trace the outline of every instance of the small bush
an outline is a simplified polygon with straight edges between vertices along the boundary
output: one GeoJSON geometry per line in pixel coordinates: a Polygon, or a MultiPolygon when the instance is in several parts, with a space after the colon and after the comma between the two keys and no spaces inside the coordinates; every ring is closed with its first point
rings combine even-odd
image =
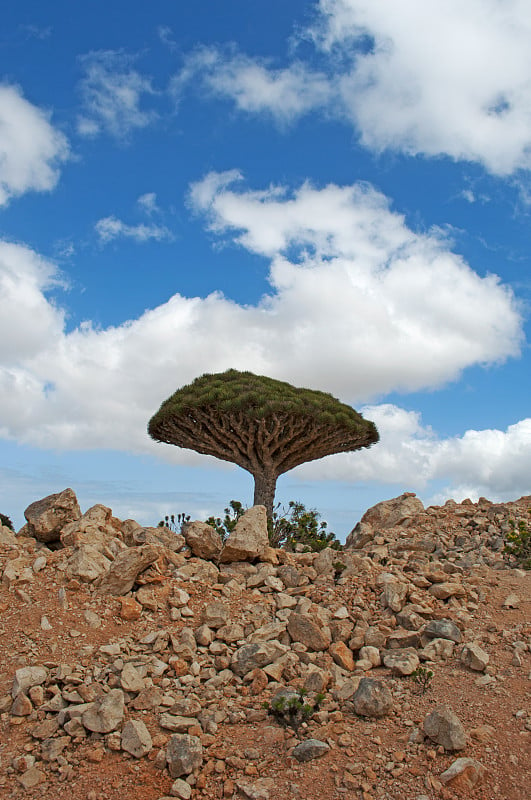
{"type": "Polygon", "coordinates": [[[244,513],[245,513],[246,509],[239,501],[231,500],[228,507],[224,509],[224,518],[210,516],[205,522],[215,529],[221,537],[223,542],[234,529],[237,522],[244,513]]]}
{"type": "Polygon", "coordinates": [[[417,669],[412,672],[410,676],[415,683],[418,687],[420,693],[423,694],[429,689],[434,676],[434,672],[423,666],[419,666],[417,669]]]}
{"type": "Polygon", "coordinates": [[[320,693],[316,694],[312,702],[307,701],[307,689],[301,688],[297,693],[291,696],[280,695],[273,699],[270,703],[266,701],[262,706],[267,709],[269,714],[273,716],[278,723],[284,727],[290,727],[298,736],[299,729],[302,724],[310,719],[319,709],[324,699],[325,695],[320,693]]]}
{"type": "Polygon", "coordinates": [[[319,552],[327,547],[339,550],[341,546],[334,533],[327,530],[327,523],[320,519],[320,514],[314,509],[309,510],[300,502],[290,500],[287,510],[279,504],[275,508],[270,526],[269,537],[271,546],[277,548],[282,547],[287,550],[294,550],[297,545],[302,545],[306,551],[319,552]]]}
{"type": "MultiPolygon", "coordinates": [[[[504,549],[504,553],[519,566],[525,569],[531,569],[531,528],[529,523],[524,519],[519,519],[517,522],[511,518],[509,521],[510,530],[506,536],[506,543],[504,549]]],[[[531,514],[531,509],[528,509],[528,513],[531,514]]]]}
{"type": "Polygon", "coordinates": [[[11,530],[14,531],[14,527],[12,522],[10,518],[6,515],[0,513],[0,525],[7,527],[11,530]]]}

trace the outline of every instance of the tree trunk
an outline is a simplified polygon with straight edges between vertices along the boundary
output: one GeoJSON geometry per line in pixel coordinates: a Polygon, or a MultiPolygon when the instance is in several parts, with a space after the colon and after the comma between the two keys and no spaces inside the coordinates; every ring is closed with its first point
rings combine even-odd
{"type": "Polygon", "coordinates": [[[255,483],[254,498],[254,505],[265,505],[268,520],[272,520],[275,494],[276,489],[277,475],[273,472],[262,472],[253,475],[255,483]]]}

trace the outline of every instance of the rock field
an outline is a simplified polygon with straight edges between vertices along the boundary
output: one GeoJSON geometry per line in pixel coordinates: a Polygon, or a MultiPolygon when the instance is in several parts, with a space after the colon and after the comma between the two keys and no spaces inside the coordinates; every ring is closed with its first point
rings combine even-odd
{"type": "Polygon", "coordinates": [[[472,800],[526,800],[531,784],[531,574],[508,562],[502,551],[510,520],[530,519],[531,496],[506,504],[466,501],[427,508],[410,492],[369,509],[338,552],[294,553],[269,548],[264,507],[249,509],[224,544],[215,531],[199,521],[186,525],[181,536],[164,528],[144,528],[132,520],[121,521],[100,504],[83,513],[71,488],[29,505],[24,526],[17,534],[0,525],[0,797],[48,800],[164,800],[171,798],[231,798],[246,800],[449,800],[463,796],[472,800]],[[325,697],[315,714],[297,730],[279,725],[266,706],[282,693],[289,698],[300,688],[325,697]]]}

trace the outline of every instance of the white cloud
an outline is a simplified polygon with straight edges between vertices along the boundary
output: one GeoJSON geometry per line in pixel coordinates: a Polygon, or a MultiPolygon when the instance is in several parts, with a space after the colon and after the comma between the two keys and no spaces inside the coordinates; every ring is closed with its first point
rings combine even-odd
{"type": "Polygon", "coordinates": [[[56,186],[60,173],[60,165],[69,158],[69,148],[67,138],[50,124],[50,115],[26,100],[18,87],[0,83],[0,206],[7,204],[11,198],[19,196],[29,191],[50,191],[56,186]]]}
{"type": "Polygon", "coordinates": [[[373,406],[366,406],[361,409],[365,417],[375,421],[380,434],[380,442],[373,448],[351,454],[341,454],[302,466],[295,473],[301,480],[314,478],[353,482],[364,481],[401,486],[424,494],[432,481],[442,483],[447,487],[430,498],[429,502],[440,503],[449,498],[461,500],[467,497],[476,501],[481,495],[495,501],[514,499],[529,492],[529,475],[531,471],[531,418],[522,420],[504,430],[468,430],[461,436],[439,439],[431,427],[423,425],[420,415],[389,404],[373,406]]]}
{"type": "Polygon", "coordinates": [[[234,51],[225,52],[213,47],[203,47],[187,57],[183,70],[173,81],[173,92],[178,96],[185,85],[199,78],[206,89],[216,95],[233,99],[239,110],[252,113],[267,112],[280,123],[289,123],[312,109],[326,107],[330,98],[331,90],[328,78],[323,74],[310,70],[302,62],[295,62],[285,69],[273,69],[265,62],[234,51]]]}
{"type": "MultiPolygon", "coordinates": [[[[0,253],[0,274],[14,312],[5,321],[0,367],[0,435],[29,444],[57,449],[112,448],[129,452],[154,452],[174,462],[204,464],[206,457],[151,442],[145,432],[148,419],[167,395],[199,374],[235,367],[330,391],[356,406],[391,389],[413,390],[453,380],[468,365],[497,361],[518,353],[522,321],[511,292],[493,276],[479,277],[436,232],[418,234],[407,227],[402,216],[390,210],[387,199],[368,185],[313,187],[305,185],[293,192],[282,186],[259,191],[234,190],[230,183],[239,173],[210,175],[193,186],[190,199],[198,213],[206,214],[212,230],[271,260],[271,292],[255,305],[240,305],[216,292],[206,298],[174,296],[166,303],[120,325],[97,330],[88,323],[65,333],[64,313],[48,300],[48,289],[57,277],[52,266],[23,246],[3,243],[0,253]]],[[[440,442],[416,415],[389,405],[367,407],[365,414],[379,425],[383,441],[371,451],[322,461],[308,467],[311,477],[374,480],[418,485],[448,477],[461,485],[516,487],[529,472],[529,423],[524,421],[505,432],[480,431],[440,442]]]]}
{"type": "Polygon", "coordinates": [[[142,108],[142,104],[145,98],[156,94],[150,79],[132,68],[133,58],[120,51],[105,50],[88,53],[80,59],[85,71],[85,76],[80,83],[80,88],[84,107],[83,112],[78,118],[78,131],[82,136],[93,137],[105,132],[121,139],[127,138],[133,130],[143,128],[153,122],[157,115],[154,110],[142,108]]]}
{"type": "Polygon", "coordinates": [[[138,205],[146,214],[151,215],[160,211],[160,210],[157,204],[157,198],[156,193],[150,192],[142,195],[138,197],[137,202],[138,205]]]}
{"type": "Polygon", "coordinates": [[[278,122],[288,123],[313,110],[350,121],[358,132],[362,144],[373,151],[393,150],[411,155],[444,156],[482,164],[488,171],[503,176],[531,169],[531,4],[522,0],[401,0],[319,0],[314,27],[308,31],[316,48],[313,59],[293,61],[284,68],[274,68],[269,60],[249,57],[235,50],[204,47],[189,55],[180,74],[172,82],[176,95],[193,80],[217,96],[232,98],[237,108],[248,113],[270,113],[278,122]]]}
{"type": "Polygon", "coordinates": [[[130,225],[125,223],[113,215],[98,220],[95,225],[95,229],[101,243],[106,244],[118,238],[129,238],[141,243],[154,240],[156,241],[171,240],[173,236],[170,230],[164,226],[140,223],[136,225],[130,225]]]}

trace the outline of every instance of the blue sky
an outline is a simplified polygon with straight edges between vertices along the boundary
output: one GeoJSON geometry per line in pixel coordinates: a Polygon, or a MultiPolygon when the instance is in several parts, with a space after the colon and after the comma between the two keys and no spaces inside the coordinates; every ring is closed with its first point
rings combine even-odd
{"type": "Polygon", "coordinates": [[[332,393],[376,421],[382,441],[369,451],[335,456],[300,467],[279,480],[278,500],[298,499],[319,510],[342,539],[371,504],[404,491],[415,491],[426,503],[465,498],[513,499],[531,492],[530,354],[529,350],[531,166],[531,8],[519,0],[403,0],[293,0],[100,3],[20,2],[3,10],[0,55],[0,509],[21,526],[24,508],[33,500],[72,485],[84,509],[101,501],[118,515],[154,525],[164,514],[185,511],[198,518],[221,511],[230,499],[252,500],[252,478],[237,467],[148,440],[146,423],[169,393],[203,373],[243,368],[332,393]]]}

